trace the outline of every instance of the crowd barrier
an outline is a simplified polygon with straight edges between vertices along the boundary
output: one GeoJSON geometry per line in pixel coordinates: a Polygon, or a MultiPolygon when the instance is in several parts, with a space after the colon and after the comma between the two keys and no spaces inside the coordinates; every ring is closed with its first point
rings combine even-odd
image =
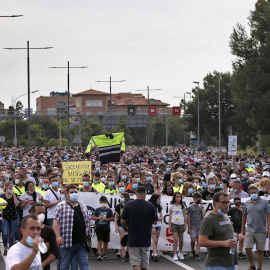
{"type": "MultiPolygon", "coordinates": [[[[165,251],[172,251],[173,247],[173,236],[169,228],[168,222],[169,218],[169,208],[172,197],[170,196],[161,196],[161,203],[163,216],[162,227],[159,240],[158,246],[158,250],[165,251]]],[[[99,199],[101,195],[105,195],[109,202],[109,206],[114,213],[116,205],[119,204],[120,194],[116,194],[112,195],[108,194],[98,194],[90,192],[86,193],[80,192],[79,195],[79,201],[84,203],[87,207],[90,215],[94,213],[95,209],[99,207],[99,199]]],[[[114,249],[120,249],[120,241],[119,234],[115,232],[115,225],[113,221],[110,224],[111,229],[110,238],[110,242],[107,248],[114,249]]],[[[184,234],[184,238],[183,251],[190,251],[190,236],[186,230],[184,234]]],[[[95,221],[93,220],[91,221],[92,243],[92,247],[97,247],[97,240],[95,230],[95,221]]],[[[203,199],[203,204],[207,216],[213,209],[213,200],[205,201],[203,199]]],[[[193,198],[189,197],[184,197],[183,201],[187,208],[193,202],[193,198]]],[[[267,197],[263,196],[261,198],[266,200],[270,200],[270,196],[267,197]]],[[[266,246],[266,250],[269,250],[268,245],[268,240],[267,238],[266,246]]],[[[130,199],[136,199],[136,195],[132,195],[130,199]]],[[[244,198],[241,203],[243,203],[250,198],[244,198]]],[[[206,251],[206,248],[201,247],[201,252],[206,251]]],[[[147,195],[145,200],[149,200],[151,196],[147,195]]],[[[233,200],[231,200],[230,208],[233,206],[233,200]]]]}

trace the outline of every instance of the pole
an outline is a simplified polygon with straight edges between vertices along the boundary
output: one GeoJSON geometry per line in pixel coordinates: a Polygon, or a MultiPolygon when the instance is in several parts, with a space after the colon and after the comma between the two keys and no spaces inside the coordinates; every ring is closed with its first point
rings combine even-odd
{"type": "MultiPolygon", "coordinates": [[[[184,118],[185,116],[185,110],[186,106],[185,99],[185,92],[184,95],[184,118]]],[[[184,133],[183,131],[184,135],[184,147],[186,145],[186,141],[185,132],[185,126],[184,129],[184,133]]],[[[185,124],[185,121],[184,122],[185,124]]]]}
{"type": "Polygon", "coordinates": [[[166,113],[166,123],[165,121],[166,125],[166,147],[168,147],[168,124],[167,111],[166,113]]]}
{"type": "MultiPolygon", "coordinates": [[[[15,130],[14,131],[15,135],[14,142],[15,147],[17,147],[17,135],[16,120],[16,110],[14,107],[14,115],[15,119],[14,122],[14,126],[15,130]]],[[[16,104],[15,105],[16,107],[16,104]]]]}
{"type": "Polygon", "coordinates": [[[221,154],[221,110],[220,95],[220,73],[218,76],[218,92],[219,108],[219,154],[221,154]]]}
{"type": "Polygon", "coordinates": [[[29,47],[29,41],[27,41],[27,69],[28,85],[28,149],[31,145],[31,139],[30,122],[31,124],[30,119],[30,64],[29,47]]]}
{"type": "Polygon", "coordinates": [[[70,96],[70,92],[69,77],[69,60],[68,63],[67,70],[68,68],[67,80],[68,96],[67,114],[68,116],[68,148],[70,144],[70,114],[69,110],[70,96]]]}
{"type": "Polygon", "coordinates": [[[110,125],[110,133],[112,133],[112,119],[111,116],[112,118],[111,112],[112,114],[111,110],[112,102],[112,96],[111,81],[111,75],[109,79],[110,87],[110,102],[109,111],[110,125]]]}
{"type": "Polygon", "coordinates": [[[147,145],[145,146],[150,146],[150,122],[149,109],[150,107],[149,100],[150,102],[149,97],[149,86],[147,86],[148,96],[148,111],[147,113],[148,117],[147,132],[147,145]]]}

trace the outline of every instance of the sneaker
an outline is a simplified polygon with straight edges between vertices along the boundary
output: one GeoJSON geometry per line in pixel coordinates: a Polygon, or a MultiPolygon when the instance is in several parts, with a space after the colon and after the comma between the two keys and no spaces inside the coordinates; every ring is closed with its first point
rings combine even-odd
{"type": "Polygon", "coordinates": [[[187,252],[182,252],[183,254],[183,256],[187,256],[187,252]]]}
{"type": "Polygon", "coordinates": [[[128,261],[127,257],[122,257],[122,262],[128,262],[128,261]]]}
{"type": "Polygon", "coordinates": [[[238,256],[239,259],[244,259],[244,257],[243,253],[239,253],[238,256]]]}
{"type": "Polygon", "coordinates": [[[98,261],[102,261],[103,259],[104,258],[100,255],[98,255],[97,259],[98,261]]]}
{"type": "Polygon", "coordinates": [[[178,252],[178,256],[180,260],[184,260],[184,256],[182,252],[178,252]]]}
{"type": "Polygon", "coordinates": [[[190,257],[194,257],[195,255],[195,251],[193,249],[190,253],[190,257]]]}
{"type": "Polygon", "coordinates": [[[152,258],[153,263],[154,262],[158,262],[159,261],[159,257],[158,259],[157,255],[153,255],[152,258]]]}
{"type": "Polygon", "coordinates": [[[174,254],[173,260],[176,261],[178,261],[178,257],[177,254],[174,254]]]}
{"type": "Polygon", "coordinates": [[[7,248],[5,248],[3,254],[3,256],[7,256],[7,248]]]}
{"type": "Polygon", "coordinates": [[[194,254],[196,255],[194,256],[196,261],[200,261],[200,258],[198,254],[194,254]]]}
{"type": "Polygon", "coordinates": [[[106,260],[108,259],[106,255],[104,254],[103,253],[102,257],[105,261],[106,260]]]}
{"type": "Polygon", "coordinates": [[[121,254],[118,252],[117,254],[116,252],[116,257],[119,258],[121,258],[121,254]]]}

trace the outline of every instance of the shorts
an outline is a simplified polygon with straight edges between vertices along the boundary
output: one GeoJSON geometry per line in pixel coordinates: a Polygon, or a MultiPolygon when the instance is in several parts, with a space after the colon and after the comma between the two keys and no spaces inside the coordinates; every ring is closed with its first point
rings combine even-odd
{"type": "Polygon", "coordinates": [[[266,233],[260,232],[254,232],[246,231],[245,233],[245,237],[244,244],[246,249],[249,248],[253,248],[253,247],[256,242],[256,249],[260,251],[265,251],[266,237],[266,233]]]}
{"type": "Polygon", "coordinates": [[[161,230],[161,226],[155,226],[157,227],[153,227],[156,231],[160,231],[161,230]]]}
{"type": "Polygon", "coordinates": [[[205,266],[205,270],[236,270],[238,269],[236,265],[232,265],[234,266],[215,266],[209,267],[211,266],[205,266]]]}
{"type": "Polygon", "coordinates": [[[97,228],[96,229],[97,240],[99,241],[108,242],[110,242],[110,230],[105,230],[97,228]]]}
{"type": "Polygon", "coordinates": [[[137,266],[135,265],[141,266],[141,267],[146,269],[149,267],[149,263],[150,247],[128,247],[129,249],[130,260],[130,264],[133,266],[137,266]]]}
{"type": "Polygon", "coordinates": [[[184,231],[184,224],[179,225],[177,224],[171,223],[172,230],[173,234],[174,232],[183,233],[184,231]]]}
{"type": "Polygon", "coordinates": [[[200,229],[193,229],[195,230],[191,230],[191,232],[190,237],[193,238],[198,238],[199,237],[199,233],[200,229]]]}
{"type": "Polygon", "coordinates": [[[119,226],[118,227],[118,231],[123,231],[124,230],[123,227],[119,226]]]}

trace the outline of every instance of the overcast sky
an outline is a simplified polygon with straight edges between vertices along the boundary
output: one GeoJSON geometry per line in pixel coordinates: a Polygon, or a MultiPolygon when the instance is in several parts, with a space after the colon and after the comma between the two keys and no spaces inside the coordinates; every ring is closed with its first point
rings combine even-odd
{"type": "MultiPolygon", "coordinates": [[[[39,92],[31,95],[31,107],[35,108],[35,98],[39,96],[48,96],[51,91],[67,91],[67,69],[50,69],[51,66],[67,66],[67,61],[70,61],[70,66],[88,66],[88,69],[70,69],[70,93],[77,93],[91,88],[102,91],[109,92],[109,83],[96,83],[95,80],[108,80],[111,75],[113,80],[127,80],[123,83],[113,83],[112,88],[113,93],[120,92],[132,92],[136,89],[145,89],[148,85],[153,89],[159,88],[163,91],[151,91],[150,97],[163,100],[173,106],[179,105],[179,99],[174,96],[183,97],[185,92],[191,91],[194,86],[193,81],[199,81],[201,85],[206,74],[215,70],[222,72],[231,71],[231,63],[234,57],[230,54],[229,41],[230,35],[238,22],[248,27],[248,20],[249,12],[254,9],[255,0],[100,0],[53,0],[49,1],[23,0],[16,0],[8,1],[0,0],[0,15],[23,14],[21,18],[0,18],[0,57],[1,61],[0,70],[0,101],[4,103],[6,108],[11,104],[13,99],[27,92],[27,50],[2,50],[7,47],[26,47],[28,39],[31,47],[42,47],[51,46],[55,48],[48,50],[30,50],[31,91],[39,90],[39,92]]],[[[27,108],[27,96],[20,99],[27,108]]]]}

